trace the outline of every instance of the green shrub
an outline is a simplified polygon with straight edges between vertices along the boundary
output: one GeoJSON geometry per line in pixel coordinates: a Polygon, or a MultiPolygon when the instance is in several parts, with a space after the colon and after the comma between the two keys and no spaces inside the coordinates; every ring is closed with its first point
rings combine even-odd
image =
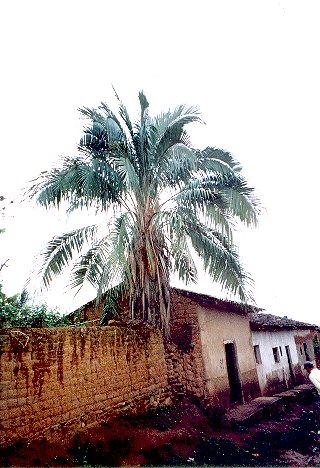
{"type": "Polygon", "coordinates": [[[36,328],[49,327],[56,327],[67,326],[71,324],[70,320],[62,315],[55,309],[53,310],[48,308],[46,304],[36,305],[29,303],[28,296],[25,290],[19,295],[17,294],[9,298],[2,290],[2,286],[0,283],[0,327],[3,328],[28,327],[36,328]]]}

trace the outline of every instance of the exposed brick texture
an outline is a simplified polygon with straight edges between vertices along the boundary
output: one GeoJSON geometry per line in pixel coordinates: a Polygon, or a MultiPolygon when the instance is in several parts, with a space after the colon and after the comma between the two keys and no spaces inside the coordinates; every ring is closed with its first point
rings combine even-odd
{"type": "MultiPolygon", "coordinates": [[[[103,423],[120,414],[142,413],[158,405],[169,405],[172,398],[179,398],[187,395],[195,398],[205,406],[224,411],[230,406],[230,392],[225,353],[225,343],[236,342],[237,357],[244,401],[249,401],[260,394],[247,313],[241,305],[212,298],[202,295],[174,290],[172,296],[170,342],[164,343],[159,331],[147,325],[123,326],[111,321],[107,327],[71,327],[63,329],[36,329],[4,330],[0,331],[1,345],[0,445],[7,445],[18,440],[45,437],[49,440],[65,438],[84,427],[103,423]]],[[[92,326],[97,321],[102,310],[95,308],[95,302],[91,301],[80,309],[77,320],[88,320],[92,326]]]]}
{"type": "Polygon", "coordinates": [[[142,413],[155,406],[171,403],[163,343],[160,332],[148,326],[133,328],[111,326],[97,328],[91,327],[76,328],[1,330],[1,384],[0,407],[0,445],[5,446],[18,440],[45,437],[49,440],[62,439],[86,426],[98,424],[120,414],[142,413]]]}
{"type": "MultiPolygon", "coordinates": [[[[240,375],[244,401],[248,401],[260,395],[260,391],[252,344],[251,333],[247,312],[259,310],[249,306],[245,307],[238,303],[220,300],[216,298],[173,288],[171,302],[171,342],[166,344],[166,358],[168,373],[168,377],[174,396],[181,397],[186,394],[204,402],[208,405],[225,410],[230,406],[230,391],[226,365],[224,343],[234,341],[237,347],[240,375]],[[206,330],[210,329],[209,336],[206,330]]],[[[94,300],[83,306],[78,312],[78,320],[98,320],[99,312],[96,308],[94,300]]]]}
{"type": "Polygon", "coordinates": [[[169,379],[176,396],[186,394],[201,400],[206,397],[205,375],[199,326],[197,306],[193,301],[189,301],[174,294],[171,313],[171,343],[167,345],[166,350],[167,364],[169,379]]]}

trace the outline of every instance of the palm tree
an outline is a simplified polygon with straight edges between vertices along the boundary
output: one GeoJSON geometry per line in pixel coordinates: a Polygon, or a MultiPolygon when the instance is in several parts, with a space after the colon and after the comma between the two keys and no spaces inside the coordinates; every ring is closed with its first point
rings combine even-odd
{"type": "Polygon", "coordinates": [[[73,263],[70,287],[80,288],[87,280],[97,289],[97,297],[105,296],[110,303],[121,295],[128,297],[132,319],[140,319],[153,322],[168,336],[170,313],[170,274],[175,273],[187,284],[197,281],[197,271],[192,255],[195,251],[203,260],[205,270],[228,291],[236,295],[243,301],[250,301],[250,278],[241,265],[232,235],[236,221],[256,226],[259,209],[259,202],[241,173],[241,167],[228,152],[212,147],[202,150],[194,149],[185,128],[189,123],[202,121],[198,108],[182,105],[156,117],[149,116],[149,104],[143,92],[139,92],[140,118],[132,124],[127,109],[116,94],[119,106],[116,114],[103,102],[98,109],[81,108],[80,113],[88,122],[79,146],[79,155],[73,158],[64,158],[58,168],[43,173],[34,181],[29,193],[42,206],[59,208],[62,201],[67,202],[70,210],[92,208],[106,213],[104,226],[93,225],[84,227],[53,238],[43,253],[43,266],[41,273],[44,287],[49,287],[53,277],[61,272],[66,265],[73,263]]]}

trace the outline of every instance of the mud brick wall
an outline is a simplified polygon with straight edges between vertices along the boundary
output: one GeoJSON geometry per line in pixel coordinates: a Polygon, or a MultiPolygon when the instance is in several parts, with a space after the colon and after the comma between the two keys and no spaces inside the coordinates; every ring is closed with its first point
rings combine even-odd
{"type": "MultiPolygon", "coordinates": [[[[205,391],[203,363],[198,318],[196,306],[193,302],[189,301],[185,305],[185,299],[178,294],[174,290],[172,299],[170,335],[170,342],[165,344],[166,352],[166,360],[168,372],[168,377],[174,396],[179,398],[187,394],[201,399],[204,395],[205,391]],[[181,300],[183,304],[181,308],[181,300]]],[[[99,319],[103,307],[101,303],[96,309],[95,301],[90,301],[77,311],[77,320],[84,321],[88,320],[90,325],[99,319]]]]}
{"type": "Polygon", "coordinates": [[[201,341],[197,308],[197,304],[192,301],[185,298],[174,292],[172,296],[171,320],[171,330],[170,335],[171,339],[171,343],[167,344],[166,349],[167,366],[169,379],[171,386],[176,397],[185,394],[203,401],[206,396],[205,373],[202,352],[202,345],[201,341]]]}
{"type": "Polygon", "coordinates": [[[123,327],[110,326],[110,327],[90,327],[78,328],[1,330],[0,334],[1,342],[0,445],[5,446],[22,439],[30,440],[45,437],[49,440],[62,440],[83,427],[98,424],[120,414],[142,413],[156,406],[170,403],[170,397],[163,343],[160,332],[146,325],[138,329],[123,327]]]}

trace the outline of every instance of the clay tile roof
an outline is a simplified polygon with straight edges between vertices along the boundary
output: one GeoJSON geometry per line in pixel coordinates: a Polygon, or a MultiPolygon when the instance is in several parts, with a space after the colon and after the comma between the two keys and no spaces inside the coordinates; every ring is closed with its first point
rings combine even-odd
{"type": "MultiPolygon", "coordinates": [[[[210,307],[228,312],[233,312],[241,314],[246,314],[250,313],[254,314],[260,312],[264,310],[255,306],[247,304],[217,298],[206,294],[202,294],[187,290],[172,287],[172,291],[176,293],[177,295],[181,295],[190,299],[205,307],[210,308],[210,307]]],[[[79,307],[77,310],[85,309],[87,307],[94,306],[96,300],[94,299],[79,307]]],[[[103,294],[102,296],[102,302],[103,300],[103,294]]]]}
{"type": "Polygon", "coordinates": [[[249,315],[250,325],[252,330],[259,330],[282,329],[315,329],[319,328],[316,325],[290,319],[286,317],[281,317],[269,314],[261,313],[254,314],[250,313],[249,315]]]}
{"type": "Polygon", "coordinates": [[[197,293],[195,292],[177,288],[172,288],[176,294],[181,295],[190,299],[205,307],[210,308],[210,307],[228,312],[233,312],[242,314],[246,314],[251,313],[252,315],[264,309],[259,308],[252,305],[248,305],[232,301],[225,300],[219,299],[209,295],[197,293]]]}

